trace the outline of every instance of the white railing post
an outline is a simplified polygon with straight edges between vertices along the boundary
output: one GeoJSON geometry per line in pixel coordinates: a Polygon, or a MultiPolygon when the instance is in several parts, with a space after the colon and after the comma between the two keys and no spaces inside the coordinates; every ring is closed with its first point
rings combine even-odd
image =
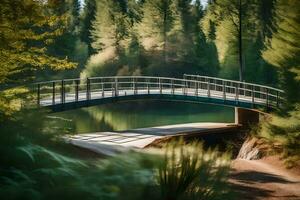
{"type": "Polygon", "coordinates": [[[276,101],[277,109],[279,106],[279,93],[280,92],[276,91],[276,101]]]}
{"type": "Polygon", "coordinates": [[[53,80],[52,85],[52,105],[55,105],[55,83],[53,80]]]}
{"type": "Polygon", "coordinates": [[[208,78],[206,82],[207,82],[207,95],[209,99],[211,95],[210,90],[210,81],[208,78]]]}
{"type": "Polygon", "coordinates": [[[87,78],[86,87],[86,100],[90,100],[90,80],[91,79],[87,78]]]}
{"type": "Polygon", "coordinates": [[[149,85],[150,79],[148,77],[147,82],[147,93],[150,94],[150,90],[149,85]]]}
{"type": "Polygon", "coordinates": [[[78,102],[79,96],[79,80],[75,80],[75,101],[78,102]]]}
{"type": "Polygon", "coordinates": [[[217,91],[217,88],[216,79],[213,79],[214,86],[214,90],[217,91]]]}
{"type": "Polygon", "coordinates": [[[40,106],[40,84],[37,84],[37,105],[40,106]]]}
{"type": "Polygon", "coordinates": [[[102,93],[102,98],[104,98],[105,94],[104,88],[104,84],[103,79],[101,79],[101,83],[102,93]]]}
{"type": "Polygon", "coordinates": [[[269,106],[269,90],[270,89],[266,88],[266,104],[268,108],[269,106]]]}
{"type": "Polygon", "coordinates": [[[237,83],[237,85],[235,89],[235,97],[236,103],[238,103],[239,97],[239,83],[237,83]]]}
{"type": "Polygon", "coordinates": [[[61,103],[62,105],[65,101],[65,91],[64,80],[62,80],[61,83],[61,103]]]}
{"type": "Polygon", "coordinates": [[[119,78],[115,77],[115,96],[118,96],[118,79],[119,78]]]}
{"type": "Polygon", "coordinates": [[[195,95],[198,96],[198,81],[196,81],[195,84],[195,95]]]}
{"type": "Polygon", "coordinates": [[[171,83],[171,92],[173,96],[174,94],[174,80],[172,78],[171,83]]]}
{"type": "Polygon", "coordinates": [[[252,93],[251,91],[252,97],[252,107],[254,107],[255,99],[254,86],[252,84],[252,93]]]}
{"type": "Polygon", "coordinates": [[[222,87],[223,93],[223,99],[225,102],[226,98],[226,85],[225,81],[222,81],[223,85],[223,89],[222,87]]]}
{"type": "Polygon", "coordinates": [[[134,76],[132,79],[133,89],[134,95],[138,94],[137,93],[136,88],[136,84],[134,76]]]}
{"type": "Polygon", "coordinates": [[[162,87],[161,82],[161,78],[158,79],[159,83],[159,89],[161,95],[162,93],[162,87]]]}
{"type": "Polygon", "coordinates": [[[185,87],[186,83],[185,85],[185,80],[182,81],[184,82],[180,84],[184,87],[182,87],[182,92],[184,96],[185,94],[185,87]]]}
{"type": "MultiPolygon", "coordinates": [[[[112,98],[115,94],[114,83],[112,81],[111,83],[111,92],[112,98]]],[[[110,79],[110,81],[111,81],[111,80],[110,79]]]]}

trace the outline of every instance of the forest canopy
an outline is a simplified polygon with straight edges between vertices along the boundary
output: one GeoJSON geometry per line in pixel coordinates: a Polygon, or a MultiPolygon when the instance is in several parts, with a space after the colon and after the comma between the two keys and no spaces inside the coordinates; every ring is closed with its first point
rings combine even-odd
{"type": "Polygon", "coordinates": [[[87,0],[83,1],[75,0],[58,0],[41,1],[25,0],[20,2],[4,0],[1,4],[1,27],[0,78],[1,88],[5,88],[12,84],[32,82],[36,80],[113,75],[153,75],[181,77],[185,73],[215,76],[239,80],[239,73],[243,73],[243,81],[260,83],[282,88],[286,91],[289,100],[293,105],[300,100],[299,77],[299,0],[267,0],[263,1],[253,0],[249,1],[241,0],[209,0],[205,6],[198,0],[87,0]],[[69,69],[62,71],[58,69],[69,69]]]}

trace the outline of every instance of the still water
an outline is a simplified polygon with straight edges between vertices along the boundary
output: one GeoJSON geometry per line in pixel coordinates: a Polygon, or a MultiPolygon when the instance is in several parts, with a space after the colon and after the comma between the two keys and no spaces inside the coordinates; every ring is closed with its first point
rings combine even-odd
{"type": "Polygon", "coordinates": [[[118,131],[139,128],[165,125],[185,123],[202,122],[234,122],[234,109],[232,108],[212,105],[191,103],[160,101],[139,101],[135,102],[123,102],[78,109],[53,114],[53,116],[65,119],[72,127],[72,132],[77,133],[81,133],[101,131],[118,131]]]}

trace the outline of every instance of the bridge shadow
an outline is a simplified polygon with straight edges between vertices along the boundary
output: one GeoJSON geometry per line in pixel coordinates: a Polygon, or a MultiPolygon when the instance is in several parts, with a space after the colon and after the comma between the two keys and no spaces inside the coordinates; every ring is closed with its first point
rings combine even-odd
{"type": "Polygon", "coordinates": [[[293,182],[276,175],[268,173],[260,172],[255,171],[251,170],[241,172],[237,172],[234,170],[232,170],[229,177],[230,181],[229,185],[232,190],[237,198],[237,199],[254,200],[269,198],[273,199],[299,199],[299,196],[291,195],[280,195],[280,193],[274,196],[275,190],[270,186],[266,185],[262,186],[262,184],[267,184],[271,183],[276,184],[288,184],[299,183],[297,182],[293,182]]]}
{"type": "Polygon", "coordinates": [[[208,128],[200,128],[188,126],[183,126],[185,127],[167,128],[154,128],[156,127],[148,128],[138,129],[125,131],[121,131],[120,133],[125,132],[135,133],[151,135],[161,136],[178,134],[188,132],[195,132],[199,131],[199,132],[210,129],[208,128]]]}
{"type": "Polygon", "coordinates": [[[119,133],[132,133],[143,134],[159,136],[172,136],[180,134],[203,134],[212,132],[217,133],[218,131],[222,132],[226,131],[230,131],[237,130],[239,127],[233,124],[234,125],[221,125],[215,124],[217,125],[206,125],[202,127],[189,126],[171,127],[173,126],[161,127],[155,127],[136,129],[123,131],[119,131],[119,133]]]}

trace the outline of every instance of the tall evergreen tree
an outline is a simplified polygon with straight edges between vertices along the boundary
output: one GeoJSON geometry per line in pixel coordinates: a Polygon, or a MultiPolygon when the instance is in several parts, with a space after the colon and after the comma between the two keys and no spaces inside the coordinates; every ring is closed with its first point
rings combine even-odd
{"type": "Polygon", "coordinates": [[[244,28],[243,32],[244,50],[244,62],[246,66],[244,70],[245,76],[245,80],[248,81],[265,84],[276,84],[277,81],[276,70],[262,58],[261,52],[264,48],[264,38],[271,33],[269,29],[272,25],[271,21],[272,19],[273,5],[272,0],[264,1],[250,0],[244,8],[244,17],[243,24],[244,28]],[[265,75],[267,72],[269,75],[267,78],[265,75]]]}
{"type": "Polygon", "coordinates": [[[52,70],[48,70],[44,71],[40,74],[41,79],[49,79],[49,76],[53,78],[70,77],[78,76],[79,70],[83,67],[85,62],[86,62],[88,51],[87,45],[81,41],[80,36],[80,18],[81,6],[79,0],[63,0],[59,1],[55,0],[49,0],[49,2],[55,2],[56,6],[51,9],[50,14],[53,15],[59,15],[63,14],[66,18],[66,31],[54,40],[54,42],[50,45],[48,49],[48,53],[54,56],[62,58],[67,58],[75,62],[77,62],[79,67],[74,70],[58,73],[52,70]]]}
{"type": "Polygon", "coordinates": [[[31,0],[17,1],[4,0],[0,2],[0,51],[0,78],[1,88],[8,86],[5,84],[14,83],[18,83],[26,81],[31,77],[36,70],[48,67],[55,69],[62,69],[76,67],[75,63],[70,63],[64,58],[59,59],[50,55],[47,50],[56,38],[64,33],[66,26],[66,15],[55,15],[53,16],[49,14],[50,10],[56,7],[56,3],[50,1],[46,3],[31,0]]]}
{"type": "Polygon", "coordinates": [[[92,45],[92,37],[91,32],[93,29],[92,23],[95,19],[96,11],[96,1],[94,0],[85,0],[85,4],[83,9],[83,13],[81,19],[80,30],[80,34],[81,40],[87,44],[88,46],[88,53],[90,56],[93,52],[92,45]]]}
{"type": "Polygon", "coordinates": [[[167,57],[168,39],[168,34],[172,28],[173,18],[174,17],[171,8],[172,0],[145,0],[143,7],[143,17],[139,26],[139,34],[142,42],[146,49],[152,49],[161,50],[163,56],[163,61],[166,65],[167,61],[167,57]]]}
{"type": "Polygon", "coordinates": [[[277,0],[275,6],[275,14],[274,18],[275,22],[275,26],[272,31],[272,35],[266,39],[266,49],[263,53],[263,58],[268,62],[275,66],[279,69],[281,73],[282,87],[285,88],[288,99],[290,103],[300,102],[300,48],[300,1],[296,0],[277,0]]]}
{"type": "Polygon", "coordinates": [[[128,18],[126,14],[127,9],[123,8],[124,4],[121,1],[99,0],[97,3],[97,10],[94,22],[93,23],[92,37],[93,41],[92,46],[96,52],[97,51],[112,47],[116,49],[117,51],[121,51],[122,47],[122,42],[125,41],[128,35],[128,31],[127,27],[129,26],[129,22],[128,18]]]}
{"type": "Polygon", "coordinates": [[[109,0],[96,1],[96,12],[95,19],[92,23],[92,29],[91,33],[92,43],[92,47],[95,54],[91,56],[87,65],[87,69],[83,71],[82,76],[94,75],[104,74],[124,74],[128,75],[133,74],[140,74],[140,69],[145,61],[142,62],[143,50],[135,31],[135,26],[141,19],[142,12],[141,9],[142,1],[128,0],[111,1],[109,0]]]}
{"type": "Polygon", "coordinates": [[[241,65],[239,61],[243,60],[242,66],[243,64],[244,80],[246,81],[257,82],[266,84],[276,84],[276,72],[271,65],[265,62],[262,57],[261,52],[264,48],[264,38],[270,34],[270,28],[272,24],[273,0],[260,1],[256,0],[247,1],[242,1],[242,30],[240,24],[239,0],[231,1],[226,1],[216,0],[209,3],[205,12],[205,15],[201,23],[205,34],[208,39],[215,42],[219,57],[221,68],[220,75],[229,78],[238,78],[238,72],[241,65]],[[241,48],[240,43],[241,35],[243,35],[242,42],[242,51],[243,49],[242,59],[240,59],[241,48]],[[268,71],[270,77],[266,79],[264,74],[268,71]]]}

